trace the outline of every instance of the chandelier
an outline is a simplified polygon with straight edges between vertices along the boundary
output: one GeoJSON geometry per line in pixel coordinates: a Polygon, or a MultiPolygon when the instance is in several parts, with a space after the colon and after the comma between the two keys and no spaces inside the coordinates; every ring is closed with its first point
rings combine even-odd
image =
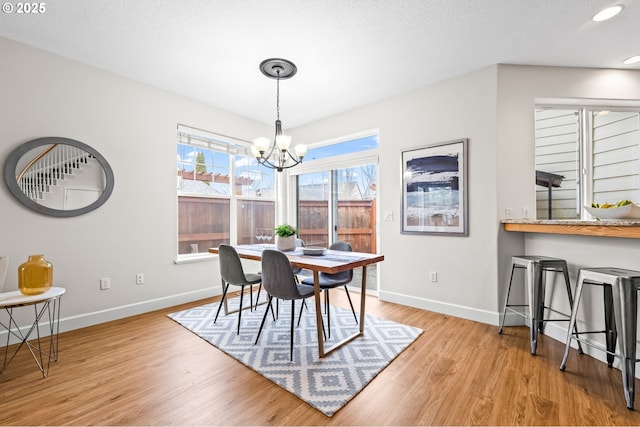
{"type": "Polygon", "coordinates": [[[263,74],[268,77],[276,80],[277,84],[277,98],[276,109],[277,117],[275,123],[275,135],[273,143],[266,137],[261,137],[254,139],[251,148],[252,154],[260,164],[270,168],[275,169],[279,172],[297,165],[301,162],[307,151],[307,146],[303,144],[299,144],[294,147],[294,155],[289,149],[291,142],[291,136],[282,134],[282,125],[280,119],[279,88],[280,80],[289,78],[295,75],[297,71],[295,64],[288,60],[277,58],[265,59],[260,64],[260,69],[263,74]]]}

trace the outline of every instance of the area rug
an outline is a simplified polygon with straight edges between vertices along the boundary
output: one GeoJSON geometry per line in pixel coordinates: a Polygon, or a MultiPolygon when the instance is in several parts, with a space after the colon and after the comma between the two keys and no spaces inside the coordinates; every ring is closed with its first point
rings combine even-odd
{"type": "MultiPolygon", "coordinates": [[[[167,315],[172,319],[200,337],[330,417],[356,395],[423,332],[421,329],[366,315],[364,337],[359,337],[322,359],[318,356],[317,335],[315,320],[315,305],[311,297],[302,314],[300,326],[295,328],[293,361],[290,361],[290,301],[280,301],[277,321],[269,313],[258,344],[254,344],[266,305],[260,305],[255,311],[243,310],[240,334],[237,334],[238,313],[224,315],[224,307],[214,325],[215,314],[219,303],[213,303],[167,315]]],[[[358,330],[352,311],[331,305],[331,338],[325,341],[325,349],[330,347],[358,330]]],[[[237,307],[239,298],[229,299],[229,310],[237,307]]],[[[301,302],[296,300],[296,323],[301,302]]]]}

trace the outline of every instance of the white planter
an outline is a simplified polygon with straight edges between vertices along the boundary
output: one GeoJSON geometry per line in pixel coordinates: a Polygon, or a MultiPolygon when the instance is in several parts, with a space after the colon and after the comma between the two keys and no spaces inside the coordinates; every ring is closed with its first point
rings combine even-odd
{"type": "Polygon", "coordinates": [[[276,248],[281,251],[290,251],[295,250],[296,246],[296,238],[294,234],[293,236],[289,236],[285,237],[276,236],[276,248]]]}

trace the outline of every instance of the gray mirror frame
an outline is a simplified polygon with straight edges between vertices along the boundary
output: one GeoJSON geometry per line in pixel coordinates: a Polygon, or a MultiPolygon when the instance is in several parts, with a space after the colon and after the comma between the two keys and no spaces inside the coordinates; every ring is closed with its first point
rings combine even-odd
{"type": "Polygon", "coordinates": [[[5,182],[10,192],[25,206],[41,214],[56,217],[72,217],[81,215],[92,211],[103,205],[111,195],[114,187],[114,174],[109,164],[103,156],[94,149],[88,145],[73,139],[61,137],[44,137],[31,140],[19,146],[11,152],[5,163],[4,170],[4,176],[5,182]],[[96,201],[89,205],[79,209],[65,210],[55,209],[40,205],[29,198],[22,192],[16,181],[16,168],[19,161],[24,154],[37,147],[52,144],[66,144],[83,150],[93,155],[101,166],[105,174],[106,182],[105,188],[101,195],[96,201]]]}

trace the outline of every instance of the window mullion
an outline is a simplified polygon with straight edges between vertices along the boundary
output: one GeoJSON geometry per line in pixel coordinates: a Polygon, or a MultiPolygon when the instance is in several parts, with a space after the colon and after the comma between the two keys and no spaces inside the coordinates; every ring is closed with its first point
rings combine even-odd
{"type": "Polygon", "coordinates": [[[234,155],[230,155],[229,158],[230,165],[229,166],[230,198],[230,244],[236,245],[238,241],[238,207],[239,199],[236,194],[235,187],[236,189],[236,163],[234,155]]]}

